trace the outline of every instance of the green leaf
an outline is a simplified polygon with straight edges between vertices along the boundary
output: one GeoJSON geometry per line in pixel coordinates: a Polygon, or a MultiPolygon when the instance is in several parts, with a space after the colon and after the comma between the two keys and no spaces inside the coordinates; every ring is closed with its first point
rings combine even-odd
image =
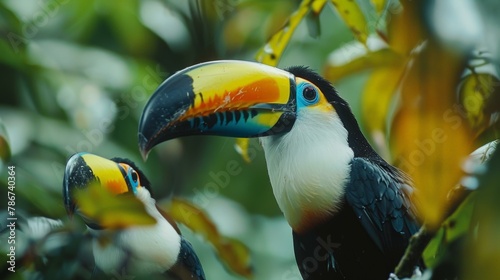
{"type": "Polygon", "coordinates": [[[201,235],[213,245],[218,255],[229,268],[236,273],[247,278],[251,278],[253,274],[251,256],[248,248],[244,244],[237,240],[223,236],[220,234],[212,220],[199,208],[194,204],[178,198],[174,198],[168,205],[166,205],[168,213],[178,222],[182,223],[196,233],[201,235]]]}
{"type": "Polygon", "coordinates": [[[308,31],[310,36],[314,38],[318,38],[319,37],[321,33],[320,22],[319,14],[316,14],[311,12],[306,16],[306,20],[308,31]]]}
{"type": "Polygon", "coordinates": [[[102,2],[108,4],[104,6],[109,11],[107,19],[109,20],[115,34],[122,44],[129,52],[137,54],[143,54],[149,52],[154,47],[152,33],[142,24],[137,16],[137,11],[140,9],[139,5],[139,1],[135,0],[115,1],[110,1],[102,2]]]}
{"type": "Polygon", "coordinates": [[[500,180],[500,150],[497,149],[491,157],[487,166],[487,171],[479,177],[479,187],[477,191],[477,201],[473,215],[473,220],[467,240],[466,248],[463,255],[463,262],[467,265],[462,269],[463,273],[463,279],[500,279],[500,268],[498,261],[500,258],[500,219],[497,217],[500,212],[500,203],[497,201],[500,196],[500,189],[497,184],[500,180]]]}
{"type": "Polygon", "coordinates": [[[470,228],[475,205],[477,202],[477,198],[476,193],[472,193],[466,198],[452,215],[444,222],[434,238],[430,242],[423,253],[423,258],[427,267],[431,268],[435,267],[446,253],[447,248],[451,243],[459,238],[464,236],[469,233],[470,228]]]}
{"type": "Polygon", "coordinates": [[[11,157],[11,151],[9,143],[9,140],[5,126],[3,121],[0,117],[0,162],[1,162],[5,163],[9,161],[11,157]]]}

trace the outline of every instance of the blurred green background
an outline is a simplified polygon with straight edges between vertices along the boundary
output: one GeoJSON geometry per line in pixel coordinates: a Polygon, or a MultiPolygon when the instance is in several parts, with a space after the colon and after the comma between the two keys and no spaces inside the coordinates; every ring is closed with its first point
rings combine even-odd
{"type": "MultiPolygon", "coordinates": [[[[6,187],[5,170],[6,164],[16,167],[16,209],[19,217],[41,216],[68,221],[62,199],[62,180],[66,161],[73,153],[85,151],[109,158],[117,156],[130,158],[139,165],[153,183],[154,195],[161,203],[173,196],[183,197],[195,203],[208,213],[223,234],[239,239],[249,247],[253,256],[255,279],[300,279],[294,259],[290,229],[277,207],[267,175],[264,156],[256,139],[251,141],[249,151],[252,162],[246,163],[235,148],[235,139],[211,137],[191,137],[169,141],[154,149],[146,163],[141,159],[137,145],[137,130],[139,118],[146,101],[160,83],[176,71],[200,62],[219,59],[255,60],[255,55],[271,36],[281,29],[289,16],[297,9],[301,1],[279,0],[178,0],[39,0],[1,0],[0,5],[0,119],[4,128],[0,128],[0,138],[8,139],[12,156],[10,163],[0,161],[2,175],[0,183],[6,187]],[[229,176],[228,165],[238,172],[229,176]]],[[[350,57],[365,47],[345,46],[355,38],[334,9],[328,7],[317,17],[307,17],[298,27],[277,66],[306,65],[322,73],[327,60],[350,57]]],[[[216,257],[209,244],[185,228],[183,232],[193,244],[203,264],[208,279],[242,279],[226,270],[216,257]]],[[[360,120],[360,96],[370,71],[361,71],[334,83],[360,120]]],[[[486,1],[482,7],[492,35],[486,43],[498,58],[498,30],[493,12],[494,1],[486,1]]],[[[385,14],[377,14],[368,1],[358,1],[369,25],[369,33],[385,28],[385,14]]],[[[0,205],[7,205],[7,197],[0,193],[0,205]]]]}
{"type": "MultiPolygon", "coordinates": [[[[269,37],[280,29],[288,17],[299,5],[299,1],[218,0],[210,1],[127,0],[123,1],[75,0],[33,1],[27,0],[0,1],[0,31],[3,38],[0,42],[0,117],[5,125],[13,157],[10,164],[17,167],[16,212],[27,217],[38,216],[67,220],[62,199],[62,179],[66,160],[75,152],[87,151],[108,158],[116,156],[131,158],[142,168],[153,183],[155,197],[160,200],[176,195],[192,200],[209,213],[223,234],[241,239],[252,250],[256,279],[277,279],[286,271],[298,278],[293,254],[291,232],[275,202],[267,175],[264,156],[256,140],[252,140],[250,152],[254,160],[248,165],[234,149],[234,139],[210,137],[192,137],[165,143],[151,153],[146,163],[141,159],[137,145],[137,130],[140,114],[148,98],[160,83],[172,73],[190,65],[208,60],[223,59],[253,60],[257,50],[263,46],[269,37]],[[237,166],[238,174],[221,183],[215,178],[226,179],[220,172],[226,172],[228,162],[237,166]]],[[[300,25],[278,66],[307,65],[320,71],[330,51],[353,38],[331,8],[320,17],[321,36],[310,37],[306,21],[300,25]]],[[[194,244],[209,279],[240,279],[224,269],[207,243],[183,229],[184,233],[194,244]]],[[[360,91],[358,77],[338,85],[355,107],[356,93],[360,91]]],[[[6,205],[6,197],[1,195],[1,205],[6,205]]]]}

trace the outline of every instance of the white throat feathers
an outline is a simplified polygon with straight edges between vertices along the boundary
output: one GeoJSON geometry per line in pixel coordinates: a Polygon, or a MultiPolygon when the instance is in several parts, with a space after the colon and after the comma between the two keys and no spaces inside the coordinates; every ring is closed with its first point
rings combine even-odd
{"type": "Polygon", "coordinates": [[[260,138],[265,153],[269,175],[275,197],[280,208],[291,227],[297,232],[305,230],[327,218],[338,210],[344,194],[344,186],[349,178],[350,168],[350,163],[354,156],[352,149],[348,145],[348,133],[337,114],[333,109],[326,111],[306,108],[302,108],[298,113],[297,118],[291,131],[282,135],[264,137],[260,138]]]}

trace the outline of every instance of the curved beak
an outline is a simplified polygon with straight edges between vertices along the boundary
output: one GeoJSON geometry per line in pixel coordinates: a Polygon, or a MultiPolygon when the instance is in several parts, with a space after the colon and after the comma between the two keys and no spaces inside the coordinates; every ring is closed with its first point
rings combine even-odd
{"type": "Polygon", "coordinates": [[[269,66],[253,62],[239,61],[213,61],[192,66],[176,73],[162,83],[149,100],[142,114],[139,126],[139,147],[144,159],[154,146],[164,141],[178,137],[192,135],[214,135],[244,138],[278,134],[288,132],[292,127],[296,117],[295,80],[293,75],[285,71],[269,66]]]}
{"type": "MultiPolygon", "coordinates": [[[[87,188],[92,184],[96,184],[107,189],[114,194],[119,194],[128,192],[131,188],[125,179],[126,175],[124,168],[115,162],[89,153],[77,153],[70,158],[66,165],[63,183],[63,194],[66,211],[71,217],[76,211],[79,215],[77,202],[74,200],[75,190],[83,190],[87,188]]],[[[87,220],[82,216],[88,225],[91,221],[87,220]]]]}

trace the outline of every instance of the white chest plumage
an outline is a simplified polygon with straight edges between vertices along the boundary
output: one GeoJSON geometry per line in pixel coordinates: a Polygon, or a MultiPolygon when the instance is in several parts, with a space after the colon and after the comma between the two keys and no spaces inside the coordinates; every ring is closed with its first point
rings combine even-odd
{"type": "Polygon", "coordinates": [[[307,108],[300,111],[291,131],[279,136],[262,137],[260,140],[265,152],[269,175],[275,197],[280,208],[291,227],[296,231],[300,231],[336,211],[340,205],[344,192],[344,187],[349,177],[350,163],[354,155],[347,141],[348,134],[337,114],[333,111],[327,113],[317,110],[309,110],[307,108]]]}
{"type": "MultiPolygon", "coordinates": [[[[106,232],[112,234],[113,241],[108,243],[100,244],[98,240],[93,240],[93,251],[95,262],[97,267],[107,274],[114,273],[121,273],[119,270],[126,260],[128,265],[127,269],[139,274],[162,273],[172,267],[175,263],[180,251],[180,247],[181,237],[157,210],[154,199],[150,197],[149,192],[144,188],[139,188],[137,196],[145,205],[146,209],[150,215],[154,217],[157,221],[156,225],[146,226],[136,226],[125,229],[118,232],[106,232]]],[[[91,230],[92,233],[98,237],[105,232],[101,230],[91,230]]]]}

